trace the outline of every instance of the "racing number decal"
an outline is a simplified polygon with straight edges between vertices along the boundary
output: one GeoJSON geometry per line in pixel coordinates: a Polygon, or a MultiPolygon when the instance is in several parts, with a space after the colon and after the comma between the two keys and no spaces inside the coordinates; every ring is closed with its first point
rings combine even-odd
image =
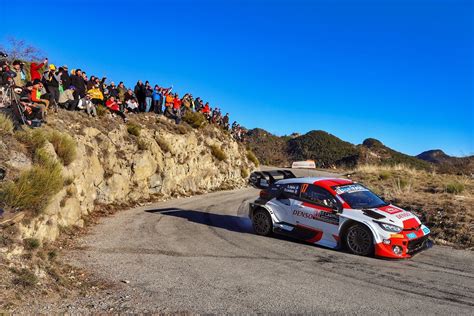
{"type": "Polygon", "coordinates": [[[305,183],[306,184],[302,184],[301,192],[304,193],[306,192],[308,187],[309,187],[309,185],[305,183]]]}

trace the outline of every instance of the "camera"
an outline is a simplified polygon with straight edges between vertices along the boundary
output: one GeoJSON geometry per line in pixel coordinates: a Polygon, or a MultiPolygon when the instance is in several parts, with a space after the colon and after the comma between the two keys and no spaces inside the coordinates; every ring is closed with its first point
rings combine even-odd
{"type": "Polygon", "coordinates": [[[8,57],[8,54],[5,53],[0,51],[0,56],[1,58],[5,58],[8,57]]]}

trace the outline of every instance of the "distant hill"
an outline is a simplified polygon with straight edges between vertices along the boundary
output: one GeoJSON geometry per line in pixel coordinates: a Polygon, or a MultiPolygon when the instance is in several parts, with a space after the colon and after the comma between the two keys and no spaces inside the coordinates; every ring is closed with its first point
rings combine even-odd
{"type": "Polygon", "coordinates": [[[333,135],[323,131],[317,130],[319,131],[311,131],[301,136],[288,140],[288,154],[291,160],[302,160],[311,159],[315,160],[317,166],[322,167],[330,167],[343,164],[348,165],[355,165],[358,159],[359,153],[356,146],[348,142],[346,142],[333,135]]]}
{"type": "Polygon", "coordinates": [[[303,135],[295,134],[280,137],[272,134],[262,129],[254,129],[249,131],[246,140],[247,144],[264,164],[278,166],[289,166],[294,161],[311,159],[315,160],[317,167],[325,168],[338,167],[351,167],[362,164],[371,164],[386,165],[403,164],[417,169],[432,170],[436,169],[441,172],[452,173],[472,174],[474,169],[474,156],[462,158],[452,157],[439,150],[427,151],[415,157],[394,150],[386,146],[379,140],[372,138],[368,138],[358,145],[352,144],[324,131],[318,130],[311,131],[303,135]]]}
{"type": "Polygon", "coordinates": [[[438,169],[443,172],[461,174],[474,174],[474,156],[460,157],[456,157],[450,156],[445,153],[439,149],[435,150],[430,150],[423,152],[415,157],[420,159],[437,165],[438,169]]]}

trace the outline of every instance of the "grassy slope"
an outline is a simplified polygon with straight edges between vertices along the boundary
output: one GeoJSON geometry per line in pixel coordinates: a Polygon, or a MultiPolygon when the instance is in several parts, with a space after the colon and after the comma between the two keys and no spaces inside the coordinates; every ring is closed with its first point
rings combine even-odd
{"type": "Polygon", "coordinates": [[[395,166],[384,166],[364,165],[354,170],[351,177],[355,180],[365,184],[379,194],[383,195],[387,200],[403,208],[414,212],[419,215],[421,220],[432,230],[432,235],[438,242],[450,244],[456,247],[465,248],[470,248],[474,246],[474,233],[471,228],[474,217],[474,212],[472,206],[474,202],[474,179],[464,176],[448,175],[418,170],[401,165],[395,166]]]}

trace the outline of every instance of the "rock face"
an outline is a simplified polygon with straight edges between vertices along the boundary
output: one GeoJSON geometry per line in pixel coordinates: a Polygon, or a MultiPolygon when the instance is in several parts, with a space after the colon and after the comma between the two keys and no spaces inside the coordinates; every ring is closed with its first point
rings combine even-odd
{"type": "MultiPolygon", "coordinates": [[[[93,127],[84,127],[80,132],[73,136],[77,144],[77,157],[71,164],[63,169],[63,175],[66,180],[65,187],[57,194],[44,212],[27,224],[20,224],[20,230],[23,238],[36,238],[41,241],[51,241],[57,239],[61,227],[85,225],[82,217],[92,212],[97,204],[127,203],[132,204],[140,200],[197,194],[224,188],[228,189],[243,186],[245,182],[241,175],[244,169],[251,171],[255,166],[247,160],[244,147],[217,129],[213,131],[222,137],[207,137],[199,130],[188,130],[185,134],[175,133],[166,130],[142,129],[139,137],[129,135],[126,126],[121,125],[107,133],[93,127]],[[220,161],[213,156],[210,148],[214,144],[225,152],[227,159],[220,161]]],[[[15,161],[25,163],[19,156],[15,161]]]]}

